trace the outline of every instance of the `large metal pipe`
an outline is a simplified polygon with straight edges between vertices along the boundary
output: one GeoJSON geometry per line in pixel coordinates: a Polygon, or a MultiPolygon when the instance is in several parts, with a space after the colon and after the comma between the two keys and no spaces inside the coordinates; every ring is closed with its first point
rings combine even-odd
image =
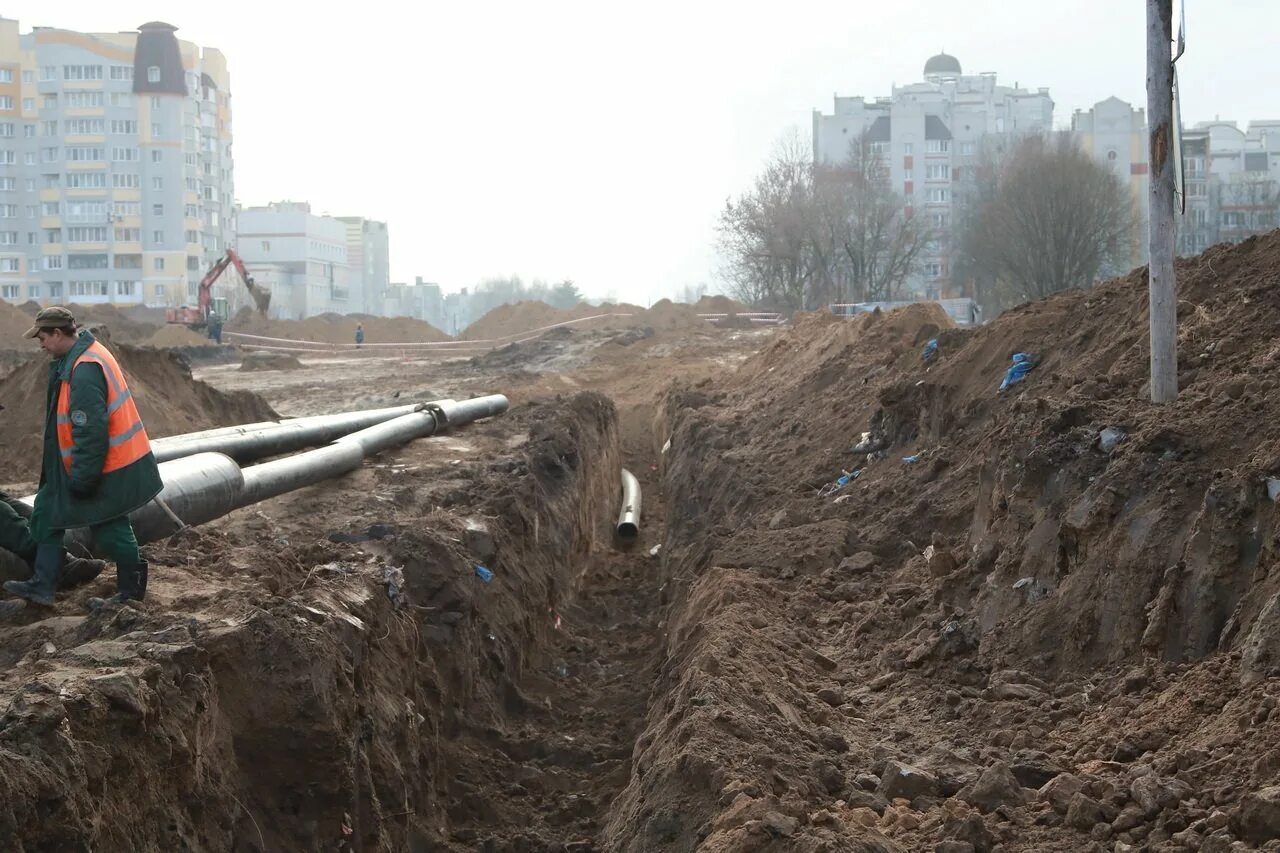
{"type": "MultiPolygon", "coordinates": [[[[325,447],[243,469],[225,454],[205,452],[161,463],[160,472],[164,487],[159,496],[187,526],[205,523],[239,508],[335,477],[359,467],[363,458],[418,438],[507,411],[508,399],[501,394],[460,401],[444,400],[441,405],[423,404],[424,411],[410,413],[339,438],[325,447]]],[[[140,544],[162,539],[175,532],[174,524],[154,501],[129,515],[140,544]]],[[[71,531],[71,539],[87,545],[89,538],[87,530],[71,531]]],[[[33,506],[34,494],[21,500],[33,506]]]]}
{"type": "Polygon", "coordinates": [[[452,400],[437,400],[430,403],[298,418],[221,428],[152,440],[151,445],[158,462],[163,462],[204,452],[223,453],[241,462],[289,453],[308,447],[322,445],[342,436],[417,411],[431,405],[442,405],[452,400]]]}
{"type": "Polygon", "coordinates": [[[641,507],[641,491],[638,479],[628,470],[624,468],[621,473],[622,487],[622,508],[617,521],[616,532],[620,539],[631,541],[635,539],[638,535],[641,507]]]}

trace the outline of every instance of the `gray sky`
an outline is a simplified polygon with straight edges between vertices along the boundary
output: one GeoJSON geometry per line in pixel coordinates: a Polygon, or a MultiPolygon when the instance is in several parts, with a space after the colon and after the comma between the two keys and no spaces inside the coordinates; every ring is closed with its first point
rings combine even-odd
{"type": "MultiPolygon", "coordinates": [[[[247,206],[286,198],[311,201],[315,211],[384,219],[390,224],[393,280],[421,275],[452,290],[498,274],[575,280],[586,293],[642,303],[675,294],[684,283],[715,282],[714,223],[725,198],[744,190],[779,138],[792,127],[808,136],[813,108],[830,111],[832,94],[886,96],[892,85],[919,81],[925,58],[943,49],[959,58],[966,73],[996,71],[1000,83],[1050,87],[1058,125],[1109,94],[1145,106],[1145,21],[1143,0],[965,0],[730,2],[520,2],[395,4],[372,0],[350,6],[359,16],[343,15],[320,4],[132,2],[18,0],[2,11],[22,23],[92,31],[127,30],[155,18],[179,26],[179,37],[224,50],[232,73],[237,198],[247,206]]],[[[1180,64],[1184,120],[1280,118],[1271,69],[1280,16],[1278,0],[1187,0],[1188,52],[1180,64]]]]}

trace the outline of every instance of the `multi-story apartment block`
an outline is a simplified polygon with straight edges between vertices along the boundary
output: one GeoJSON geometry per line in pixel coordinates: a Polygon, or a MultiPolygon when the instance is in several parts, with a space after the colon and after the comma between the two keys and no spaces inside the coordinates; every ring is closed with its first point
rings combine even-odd
{"type": "Polygon", "coordinates": [[[1178,252],[1185,255],[1195,254],[1218,242],[1237,242],[1249,236],[1271,230],[1280,225],[1280,121],[1252,121],[1244,132],[1233,122],[1213,121],[1200,123],[1183,131],[1182,144],[1186,201],[1186,215],[1178,219],[1178,252]]]}
{"type": "Polygon", "coordinates": [[[390,286],[389,235],[386,223],[358,217],[337,217],[347,228],[348,261],[350,268],[350,296],[351,310],[371,314],[380,314],[383,310],[383,294],[390,286]]]}
{"type": "MultiPolygon", "coordinates": [[[[237,217],[239,253],[256,282],[272,291],[271,314],[282,319],[299,319],[329,312],[343,314],[360,312],[363,306],[354,305],[350,288],[349,240],[348,224],[335,218],[313,214],[309,203],[283,201],[265,206],[239,209],[237,217]]],[[[243,290],[228,298],[232,312],[250,301],[243,290]]]]}
{"type": "Polygon", "coordinates": [[[176,39],[174,26],[157,22],[142,25],[136,32],[92,34],[43,27],[21,35],[18,22],[0,18],[0,299],[23,301],[178,305],[189,301],[207,266],[224,252],[234,230],[229,73],[221,52],[176,39]]]}
{"type": "Polygon", "coordinates": [[[978,165],[982,142],[988,138],[1047,132],[1052,129],[1053,103],[1045,87],[1035,91],[998,85],[994,73],[965,76],[957,59],[944,53],[929,58],[924,67],[924,82],[894,88],[890,97],[868,101],[862,97],[835,97],[834,114],[813,113],[813,142],[816,161],[836,164],[847,159],[851,144],[863,137],[888,167],[890,185],[901,194],[914,215],[925,215],[934,237],[923,255],[919,271],[908,282],[908,291],[934,299],[953,292],[951,285],[955,248],[951,234],[956,214],[956,190],[978,165]]]}

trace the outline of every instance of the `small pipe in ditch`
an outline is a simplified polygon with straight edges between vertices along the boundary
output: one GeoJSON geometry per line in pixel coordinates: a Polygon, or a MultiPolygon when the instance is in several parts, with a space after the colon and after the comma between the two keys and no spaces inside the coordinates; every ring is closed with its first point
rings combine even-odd
{"type": "Polygon", "coordinates": [[[622,487],[622,508],[617,521],[616,532],[619,538],[626,541],[631,541],[637,538],[640,518],[641,504],[641,492],[638,480],[630,471],[624,468],[621,473],[622,487]]]}

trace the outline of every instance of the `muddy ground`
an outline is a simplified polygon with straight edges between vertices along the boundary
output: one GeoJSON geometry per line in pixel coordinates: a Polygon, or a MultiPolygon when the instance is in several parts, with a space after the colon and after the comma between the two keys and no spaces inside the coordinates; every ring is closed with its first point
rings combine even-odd
{"type": "Polygon", "coordinates": [[[1280,848],[1280,608],[1274,492],[1280,485],[1278,234],[1180,265],[1180,401],[1164,408],[1147,403],[1144,275],[1018,308],[983,328],[959,331],[928,307],[845,320],[814,314],[776,331],[694,328],[565,330],[470,358],[310,358],[284,369],[240,370],[238,363],[196,365],[193,379],[294,415],[495,392],[512,397],[509,414],[381,455],[350,476],[252,507],[148,550],[156,567],[147,603],[84,617],[83,597],[111,589],[107,580],[0,629],[0,843],[5,849],[603,851],[1218,851],[1280,848]],[[623,464],[642,479],[642,539],[628,548],[611,536],[623,464]],[[998,390],[1014,352],[1036,356],[1026,379],[998,390]]]}

